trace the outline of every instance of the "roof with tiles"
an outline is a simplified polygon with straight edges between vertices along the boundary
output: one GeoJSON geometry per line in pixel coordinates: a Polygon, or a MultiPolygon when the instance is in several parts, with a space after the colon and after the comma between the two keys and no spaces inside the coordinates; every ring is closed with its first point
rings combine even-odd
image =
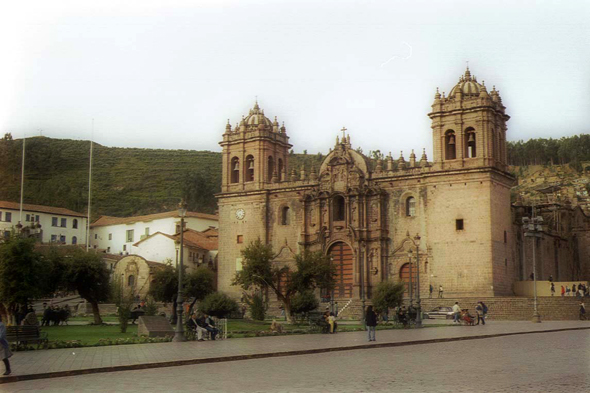
{"type": "MultiPolygon", "coordinates": [[[[190,229],[185,229],[183,240],[185,246],[189,247],[198,248],[210,251],[218,249],[218,233],[216,229],[211,228],[201,232],[190,229]]],[[[134,246],[137,246],[141,243],[158,235],[164,236],[176,242],[180,240],[180,234],[170,235],[161,232],[157,232],[135,243],[134,246]]]]}
{"type": "MultiPolygon", "coordinates": [[[[123,217],[101,216],[98,220],[91,224],[91,227],[95,227],[125,224],[132,224],[138,222],[147,222],[159,219],[169,218],[171,217],[180,218],[177,210],[172,211],[140,216],[127,217],[123,217]]],[[[194,212],[187,212],[184,218],[198,218],[217,221],[219,216],[204,213],[194,212]]]]}
{"type": "MultiPolygon", "coordinates": [[[[51,214],[71,216],[78,217],[86,217],[84,214],[77,212],[64,208],[47,206],[39,205],[27,204],[23,204],[23,211],[32,212],[46,213],[51,214]]],[[[16,210],[20,210],[20,205],[18,202],[0,201],[0,208],[5,209],[16,210]]]]}

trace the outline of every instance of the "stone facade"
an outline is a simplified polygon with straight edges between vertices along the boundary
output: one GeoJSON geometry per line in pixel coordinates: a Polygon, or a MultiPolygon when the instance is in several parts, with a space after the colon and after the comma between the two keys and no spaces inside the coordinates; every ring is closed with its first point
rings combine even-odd
{"type": "Polygon", "coordinates": [[[507,172],[506,141],[506,123],[509,117],[495,88],[490,92],[467,70],[447,98],[437,90],[431,112],[434,153],[433,163],[428,161],[425,152],[418,161],[413,151],[407,162],[402,155],[395,161],[391,155],[374,163],[355,150],[345,130],[319,168],[303,168],[298,172],[288,168],[288,151],[291,147],[284,125],[266,118],[257,103],[234,129],[228,123],[221,144],[223,151],[222,191],[219,195],[219,289],[238,296],[241,290],[230,283],[241,266],[241,250],[251,242],[259,238],[281,256],[299,252],[303,249],[320,250],[330,255],[337,269],[335,299],[370,298],[374,286],[385,279],[408,281],[410,252],[414,264],[418,249],[421,277],[420,288],[423,298],[431,283],[436,289],[441,284],[447,296],[495,296],[512,294],[512,283],[519,278],[519,261],[510,202],[510,189],[516,179],[507,172]]]}

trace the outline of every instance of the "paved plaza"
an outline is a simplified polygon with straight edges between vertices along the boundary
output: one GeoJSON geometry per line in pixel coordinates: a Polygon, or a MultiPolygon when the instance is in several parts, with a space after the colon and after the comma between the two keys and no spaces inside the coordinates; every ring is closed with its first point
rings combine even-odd
{"type": "MultiPolygon", "coordinates": [[[[35,391],[58,392],[65,391],[158,392],[162,391],[253,392],[496,392],[575,392],[590,391],[589,361],[590,335],[588,330],[567,331],[495,337],[491,338],[395,347],[259,359],[119,372],[26,381],[0,385],[0,389],[7,392],[30,392],[35,391]]],[[[299,336],[304,339],[313,339],[313,336],[299,336]]],[[[330,341],[333,336],[324,336],[330,341]]],[[[402,332],[412,335],[416,332],[402,332]]]]}

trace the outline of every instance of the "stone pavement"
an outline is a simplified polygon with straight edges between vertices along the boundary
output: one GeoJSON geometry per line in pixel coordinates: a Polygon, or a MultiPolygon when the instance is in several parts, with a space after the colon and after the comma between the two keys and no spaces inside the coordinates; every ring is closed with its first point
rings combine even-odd
{"type": "Polygon", "coordinates": [[[283,356],[288,356],[362,349],[391,347],[494,337],[568,330],[583,330],[590,329],[590,321],[555,321],[536,324],[529,322],[493,322],[481,326],[450,326],[403,330],[401,329],[377,331],[377,341],[368,343],[365,332],[340,333],[332,335],[324,335],[318,334],[234,339],[200,342],[145,344],[17,352],[11,359],[13,374],[7,377],[0,377],[0,384],[33,379],[59,377],[85,374],[209,363],[283,356]]]}

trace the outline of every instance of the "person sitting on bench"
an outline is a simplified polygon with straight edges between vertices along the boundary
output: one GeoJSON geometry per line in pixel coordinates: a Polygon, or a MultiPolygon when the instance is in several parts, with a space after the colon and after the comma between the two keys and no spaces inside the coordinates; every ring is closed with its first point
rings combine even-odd
{"type": "Polygon", "coordinates": [[[205,328],[210,334],[211,340],[215,340],[216,335],[220,332],[219,331],[216,327],[215,329],[215,323],[213,319],[209,315],[205,315],[205,328]]]}

